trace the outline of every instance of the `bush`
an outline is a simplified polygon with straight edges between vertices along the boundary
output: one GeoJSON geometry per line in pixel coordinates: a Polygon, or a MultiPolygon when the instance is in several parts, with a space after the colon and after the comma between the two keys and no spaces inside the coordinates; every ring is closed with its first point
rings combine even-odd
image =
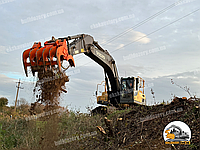
{"type": "Polygon", "coordinates": [[[8,99],[4,97],[1,97],[0,100],[0,107],[6,106],[8,103],[8,99]]]}

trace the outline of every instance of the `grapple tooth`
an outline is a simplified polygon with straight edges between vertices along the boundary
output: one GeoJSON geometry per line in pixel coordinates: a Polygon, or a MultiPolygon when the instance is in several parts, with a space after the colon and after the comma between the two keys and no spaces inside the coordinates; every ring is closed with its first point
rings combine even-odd
{"type": "Polygon", "coordinates": [[[34,43],[34,46],[33,44],[32,48],[29,49],[24,51],[23,54],[22,58],[23,56],[23,63],[26,76],[28,77],[27,68],[29,66],[31,66],[31,64],[27,62],[27,58],[31,59],[29,58],[30,54],[29,56],[30,51],[31,51],[36,48],[37,49],[41,47],[41,43],[40,42],[38,43],[34,43]]]}
{"type": "Polygon", "coordinates": [[[42,57],[43,55],[42,59],[43,57],[43,65],[46,72],[47,70],[47,66],[51,65],[50,64],[50,62],[48,58],[49,58],[49,50],[54,46],[50,46],[46,48],[43,50],[42,57]]]}
{"type": "Polygon", "coordinates": [[[57,64],[57,61],[53,61],[53,57],[56,57],[56,52],[57,46],[52,47],[49,51],[50,63],[51,68],[57,64]]]}
{"type": "Polygon", "coordinates": [[[65,39],[63,45],[65,49],[64,50],[62,54],[64,59],[68,61],[69,62],[71,67],[73,67],[71,66],[75,67],[75,65],[73,56],[68,54],[68,48],[66,42],[66,41],[65,39]]]}
{"type": "Polygon", "coordinates": [[[27,58],[29,57],[29,52],[30,52],[32,48],[29,49],[24,51],[23,54],[23,60],[24,70],[27,77],[28,77],[27,71],[27,67],[30,66],[30,63],[27,62],[27,58]]]}
{"type": "Polygon", "coordinates": [[[35,76],[35,72],[37,71],[36,56],[36,52],[38,49],[39,48],[35,48],[29,52],[30,63],[33,76],[35,76]]]}
{"type": "Polygon", "coordinates": [[[74,59],[72,55],[68,55],[67,59],[66,60],[71,64],[69,65],[75,67],[74,59]]]}
{"type": "Polygon", "coordinates": [[[61,62],[60,61],[62,54],[63,48],[64,50],[63,46],[62,46],[58,48],[56,52],[57,62],[58,68],[60,72],[61,70],[61,62]]]}
{"type": "Polygon", "coordinates": [[[43,50],[47,47],[43,47],[41,48],[36,51],[36,60],[37,68],[40,69],[41,67],[42,66],[43,66],[42,56],[43,50]]]}
{"type": "Polygon", "coordinates": [[[66,40],[64,40],[64,43],[63,41],[62,46],[58,47],[56,52],[57,62],[58,67],[61,72],[61,61],[59,61],[64,59],[67,60],[70,64],[70,66],[74,66],[75,68],[75,65],[74,60],[72,56],[68,54],[68,49],[66,44],[66,40]]]}

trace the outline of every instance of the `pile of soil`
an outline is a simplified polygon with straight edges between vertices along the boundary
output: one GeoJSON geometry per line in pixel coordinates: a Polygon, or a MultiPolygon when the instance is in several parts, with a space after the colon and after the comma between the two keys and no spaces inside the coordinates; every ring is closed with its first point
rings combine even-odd
{"type": "Polygon", "coordinates": [[[181,121],[185,123],[189,126],[192,133],[191,142],[193,146],[181,145],[174,145],[174,147],[169,146],[173,149],[186,149],[184,150],[193,149],[200,149],[200,103],[199,99],[197,100],[190,100],[192,99],[187,100],[180,98],[176,97],[169,105],[163,105],[163,104],[155,106],[149,107],[141,107],[137,108],[124,116],[127,124],[128,129],[128,133],[127,130],[125,126],[120,130],[122,131],[126,131],[122,134],[126,133],[127,137],[126,142],[127,147],[129,147],[129,143],[131,145],[132,149],[163,149],[167,147],[167,146],[168,145],[164,144],[163,135],[163,131],[166,125],[173,121],[181,121]],[[154,116],[154,117],[147,119],[142,122],[142,118],[143,118],[150,115],[154,116]],[[162,114],[163,112],[166,116],[160,115],[153,115],[156,114],[162,114]]]}
{"type": "Polygon", "coordinates": [[[161,150],[161,149],[166,150],[168,149],[186,150],[200,149],[200,99],[184,99],[176,97],[169,105],[162,104],[154,106],[140,106],[142,105],[134,106],[130,112],[123,115],[119,117],[113,117],[111,120],[105,119],[105,125],[101,127],[103,128],[106,134],[105,134],[99,130],[99,134],[97,135],[96,140],[92,139],[90,142],[84,141],[88,147],[83,145],[78,148],[91,149],[121,149],[144,150],[148,149],[161,150]],[[166,126],[173,121],[181,121],[187,124],[191,131],[191,145],[173,145],[175,146],[165,144],[163,137],[163,132],[166,126]],[[158,115],[160,114],[166,114],[164,115],[158,115]],[[148,119],[147,117],[151,115],[148,119]]]}

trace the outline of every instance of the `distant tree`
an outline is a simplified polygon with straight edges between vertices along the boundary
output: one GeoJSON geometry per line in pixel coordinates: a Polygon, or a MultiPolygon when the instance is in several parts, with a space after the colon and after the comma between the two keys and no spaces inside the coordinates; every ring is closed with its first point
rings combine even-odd
{"type": "Polygon", "coordinates": [[[26,99],[23,98],[19,98],[21,99],[17,101],[19,101],[19,105],[28,105],[28,101],[27,103],[26,99]]]}
{"type": "Polygon", "coordinates": [[[6,106],[8,103],[8,99],[4,97],[1,97],[0,100],[0,107],[6,106]]]}
{"type": "Polygon", "coordinates": [[[185,91],[190,95],[191,98],[192,96],[190,92],[190,88],[186,87],[188,86],[183,87],[177,84],[172,80],[174,79],[171,79],[171,83],[174,84],[185,91]]]}
{"type": "Polygon", "coordinates": [[[19,110],[21,110],[19,111],[23,114],[29,114],[29,111],[28,110],[30,106],[29,106],[27,101],[25,100],[27,99],[22,98],[21,97],[19,101],[18,99],[19,105],[17,108],[19,110]]]}

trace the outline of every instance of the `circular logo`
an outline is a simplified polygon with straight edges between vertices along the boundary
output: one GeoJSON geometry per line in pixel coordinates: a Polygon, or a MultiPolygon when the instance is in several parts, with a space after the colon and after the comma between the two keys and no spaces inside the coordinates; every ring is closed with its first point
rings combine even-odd
{"type": "Polygon", "coordinates": [[[190,142],[186,142],[189,141],[190,141],[191,137],[191,131],[188,125],[183,122],[179,121],[172,121],[174,122],[170,122],[165,128],[163,132],[163,137],[166,145],[167,144],[185,144],[183,143],[187,144],[189,143],[190,145],[190,142]]]}

